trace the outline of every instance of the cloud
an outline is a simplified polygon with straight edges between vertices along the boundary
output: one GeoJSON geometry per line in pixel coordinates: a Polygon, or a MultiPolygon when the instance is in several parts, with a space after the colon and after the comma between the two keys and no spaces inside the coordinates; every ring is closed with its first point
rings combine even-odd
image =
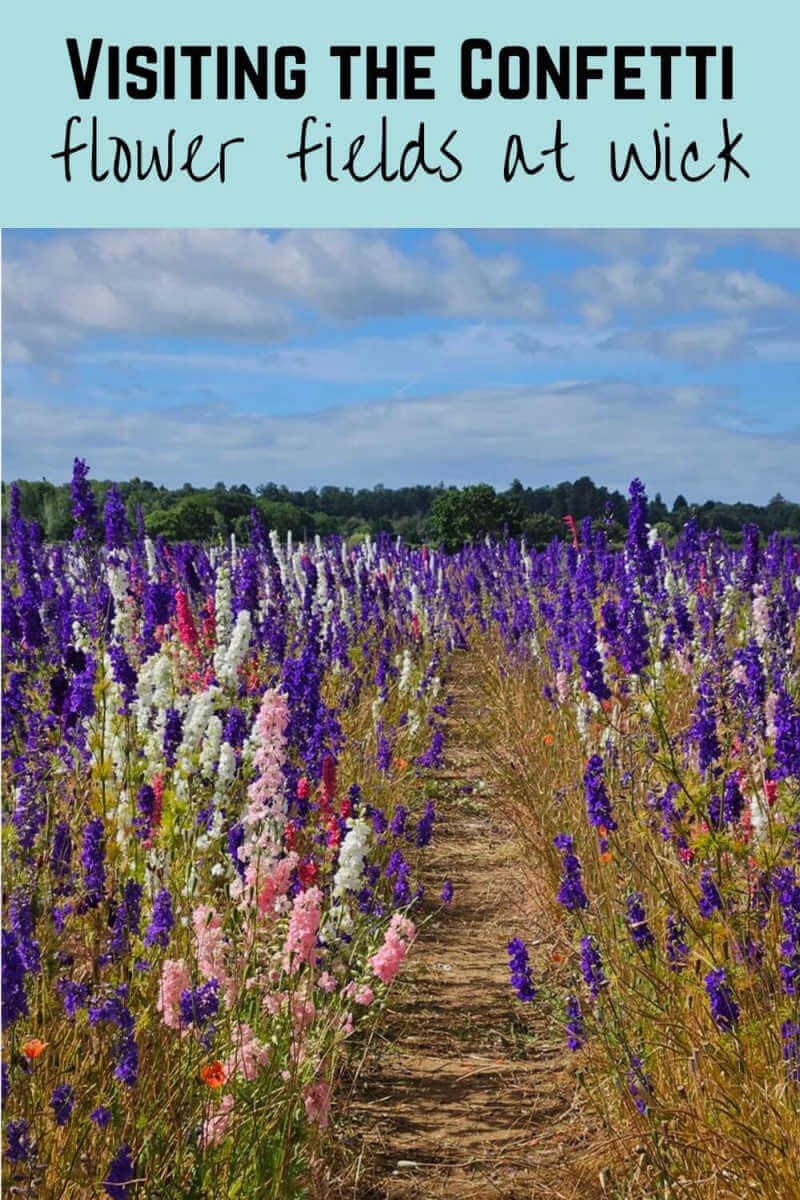
{"type": "Polygon", "coordinates": [[[405,252],[384,235],[346,231],[292,231],[271,234],[252,230],[193,230],[121,230],[60,234],[42,241],[18,239],[4,255],[5,359],[23,364],[53,360],[63,351],[101,334],[142,335],[236,339],[267,345],[278,343],[312,319],[325,318],[338,322],[432,314],[447,318],[533,316],[544,310],[538,284],[524,276],[519,259],[507,252],[478,256],[457,233],[431,234],[422,253],[405,252]]]}
{"type": "Polygon", "coordinates": [[[365,403],[312,413],[275,416],[256,413],[232,414],[221,405],[197,405],[170,409],[92,411],[43,399],[14,400],[5,410],[5,476],[64,478],[75,453],[88,457],[95,477],[143,477],[170,484],[211,482],[220,478],[257,484],[272,479],[298,486],[328,482],[368,485],[380,480],[389,485],[441,479],[462,484],[479,478],[504,486],[515,476],[536,485],[586,475],[621,489],[635,473],[668,498],[679,490],[694,498],[766,500],[777,488],[791,494],[800,450],[800,427],[773,437],[720,409],[720,396],[701,387],[651,388],[629,383],[584,383],[567,385],[481,389],[365,403]]]}
{"type": "Polygon", "coordinates": [[[604,349],[619,351],[639,351],[658,358],[665,358],[699,367],[757,357],[749,331],[748,323],[742,319],[733,321],[705,324],[690,324],[669,328],[632,329],[610,336],[602,345],[604,349]]]}

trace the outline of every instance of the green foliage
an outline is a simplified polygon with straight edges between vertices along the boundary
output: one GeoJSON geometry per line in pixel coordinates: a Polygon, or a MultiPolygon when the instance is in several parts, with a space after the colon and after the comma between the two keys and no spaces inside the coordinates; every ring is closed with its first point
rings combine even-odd
{"type": "Polygon", "coordinates": [[[517,501],[507,494],[500,497],[489,484],[482,483],[468,486],[462,489],[451,488],[435,497],[429,520],[429,527],[433,540],[448,550],[455,550],[467,543],[488,534],[501,536],[505,533],[512,535],[519,533],[520,523],[520,511],[517,501]]]}

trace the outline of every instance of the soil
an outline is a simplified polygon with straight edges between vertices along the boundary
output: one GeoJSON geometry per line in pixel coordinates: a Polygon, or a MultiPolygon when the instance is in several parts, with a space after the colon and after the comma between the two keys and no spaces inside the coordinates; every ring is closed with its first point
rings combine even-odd
{"type": "Polygon", "coordinates": [[[551,937],[524,882],[519,851],[493,797],[480,787],[481,764],[464,740],[461,714],[470,702],[469,682],[462,671],[456,679],[456,699],[450,720],[446,798],[438,802],[434,842],[427,853],[425,877],[437,888],[449,876],[455,889],[452,904],[424,925],[393,994],[392,1008],[358,1078],[351,1101],[351,1115],[364,1140],[358,1168],[341,1193],[357,1200],[457,1200],[592,1197],[604,1195],[596,1165],[602,1132],[579,1093],[573,1059],[545,1004],[519,1004],[510,988],[506,949],[509,938],[522,935],[529,947],[535,979],[547,974],[557,933],[551,937]]]}

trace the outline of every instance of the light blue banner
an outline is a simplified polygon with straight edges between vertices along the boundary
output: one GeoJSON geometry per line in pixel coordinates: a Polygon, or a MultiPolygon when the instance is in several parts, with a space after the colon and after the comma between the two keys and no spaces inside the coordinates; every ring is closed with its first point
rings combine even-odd
{"type": "Polygon", "coordinates": [[[409,0],[392,7],[357,1],[329,4],[141,2],[124,6],[85,2],[18,6],[6,12],[2,35],[3,167],[0,220],[7,226],[625,226],[789,227],[798,225],[797,54],[800,6],[787,0],[764,0],[758,5],[693,0],[658,6],[633,3],[436,3],[409,0]],[[436,98],[402,99],[404,57],[399,55],[399,98],[365,99],[368,44],[384,66],[386,45],[434,47],[408,60],[408,83],[436,98]],[[266,46],[267,99],[257,99],[239,63],[246,99],[217,99],[218,75],[233,96],[237,72],[233,46],[244,46],[257,66],[257,46],[266,46]],[[557,98],[551,71],[546,99],[536,97],[538,46],[546,46],[554,69],[562,66],[558,48],[569,47],[561,81],[571,98],[557,98]],[[634,164],[622,182],[611,176],[611,142],[620,174],[632,141],[650,173],[660,152],[660,173],[649,182],[634,164]],[[362,52],[351,60],[351,100],[340,99],[342,57],[329,53],[334,45],[358,45],[362,52]],[[382,178],[414,167],[420,123],[424,123],[425,161],[409,181],[382,178]],[[93,38],[98,56],[90,99],[79,99],[75,79],[91,77],[93,38]],[[114,46],[119,47],[121,99],[108,99],[114,84],[114,46]],[[125,89],[145,91],[153,81],[158,99],[131,99],[125,89]],[[279,46],[304,48],[302,69],[290,52],[275,56],[279,46]],[[614,98],[615,79],[620,93],[645,89],[646,99],[614,98]],[[193,61],[202,98],[188,99],[193,61]],[[487,99],[466,99],[461,87],[492,91],[487,99]],[[174,46],[174,100],[162,98],[173,87],[167,46],[174,46]],[[299,150],[304,127],[308,150],[303,182],[299,150]],[[530,96],[502,99],[525,91],[525,64],[530,65],[530,96]],[[349,157],[356,173],[372,177],[357,183],[343,166],[349,157]],[[150,175],[137,180],[137,138],[141,144],[141,169],[150,175]],[[159,181],[152,159],[156,147],[164,179],[159,181]],[[305,95],[288,97],[303,75],[305,95]],[[334,182],[326,176],[327,136],[334,182]],[[576,49],[607,46],[606,56],[576,49]],[[505,159],[517,172],[504,182],[505,159]],[[186,46],[208,46],[211,52],[181,51],[186,46]],[[582,71],[588,98],[578,99],[582,71]],[[282,68],[285,99],[277,98],[282,68]],[[230,47],[226,64],[216,48],[230,47]],[[715,47],[714,57],[696,48],[715,47]]]}

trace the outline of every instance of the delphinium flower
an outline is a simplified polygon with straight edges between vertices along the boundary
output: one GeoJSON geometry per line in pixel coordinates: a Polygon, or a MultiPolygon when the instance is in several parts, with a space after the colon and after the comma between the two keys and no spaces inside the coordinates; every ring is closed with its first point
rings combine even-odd
{"type": "Polygon", "coordinates": [[[705,989],[708,996],[712,1018],[719,1029],[725,1032],[730,1032],[739,1021],[739,1007],[726,980],[726,972],[724,968],[719,968],[709,972],[705,977],[705,989]]]}
{"type": "Polygon", "coordinates": [[[787,1077],[791,1082],[800,1083],[800,1023],[794,1020],[789,1019],[784,1021],[781,1028],[782,1046],[782,1054],[786,1067],[787,1077]]]}
{"type": "Polygon", "coordinates": [[[133,1162],[130,1149],[127,1145],[122,1145],[109,1165],[108,1171],[103,1183],[103,1187],[107,1195],[114,1200],[126,1200],[130,1191],[130,1185],[135,1176],[133,1162]]]}
{"type": "Polygon", "coordinates": [[[720,756],[721,749],[717,734],[717,727],[712,678],[709,672],[705,672],[701,677],[698,687],[698,698],[693,721],[688,734],[698,746],[699,770],[704,774],[720,756]]]}
{"type": "Polygon", "coordinates": [[[49,1105],[53,1111],[54,1118],[57,1125],[62,1126],[68,1122],[74,1106],[74,1094],[73,1089],[68,1083],[61,1083],[54,1088],[49,1105]]]}
{"type": "Polygon", "coordinates": [[[630,1060],[630,1065],[627,1072],[628,1090],[640,1115],[646,1115],[648,1111],[647,1097],[652,1096],[653,1092],[652,1082],[649,1075],[645,1072],[641,1056],[633,1055],[630,1060]]]}
{"type": "Polygon", "coordinates": [[[454,889],[452,882],[447,878],[443,883],[441,891],[441,898],[444,904],[448,905],[452,902],[454,889]]]}
{"type": "Polygon", "coordinates": [[[188,965],[183,959],[165,959],[163,963],[156,1008],[161,1013],[165,1026],[175,1029],[181,1028],[181,998],[191,986],[191,977],[188,965]]]}
{"type": "Polygon", "coordinates": [[[704,869],[701,875],[700,886],[701,894],[698,903],[700,914],[709,919],[715,911],[722,909],[722,899],[710,869],[704,869]]]}
{"type": "Polygon", "coordinates": [[[652,932],[647,922],[646,914],[643,903],[643,897],[641,892],[637,891],[628,895],[626,902],[626,919],[631,938],[638,949],[645,949],[654,945],[655,940],[652,932]]]}
{"type": "Polygon", "coordinates": [[[528,952],[524,942],[519,938],[513,938],[508,944],[507,948],[509,959],[510,983],[520,1001],[528,1002],[534,999],[536,994],[531,975],[528,952]]]}
{"type": "Polygon", "coordinates": [[[107,1107],[102,1105],[95,1108],[90,1114],[90,1120],[99,1128],[105,1128],[110,1122],[112,1118],[111,1110],[107,1107]]]}
{"type": "Polygon", "coordinates": [[[88,476],[89,469],[85,461],[76,457],[74,461],[71,485],[72,513],[74,524],[73,541],[90,543],[99,540],[100,531],[97,504],[88,476]]]}
{"type": "Polygon", "coordinates": [[[112,642],[109,648],[109,657],[111,662],[113,679],[121,688],[123,701],[126,708],[132,704],[136,696],[136,690],[137,676],[123,645],[118,642],[112,642]]]}
{"type": "Polygon", "coordinates": [[[389,830],[392,836],[396,838],[404,836],[408,812],[407,808],[399,804],[396,807],[389,826],[389,830]]]}
{"type": "Polygon", "coordinates": [[[778,698],[775,705],[773,722],[775,729],[775,777],[779,779],[789,777],[800,778],[800,708],[795,704],[784,686],[780,686],[778,693],[778,698]]]}
{"type": "Polygon", "coordinates": [[[596,828],[612,831],[616,830],[617,826],[612,814],[610,802],[606,789],[604,779],[604,770],[602,758],[595,754],[588,761],[584,775],[585,796],[589,823],[596,828]]]}
{"type": "Polygon", "coordinates": [[[133,825],[135,832],[141,840],[145,841],[150,837],[152,819],[156,801],[155,792],[150,784],[143,784],[137,794],[136,804],[138,815],[134,818],[133,825]]]}
{"type": "Polygon", "coordinates": [[[163,744],[164,761],[168,767],[174,767],[176,760],[177,752],[181,742],[182,734],[182,720],[179,712],[173,706],[166,709],[164,723],[163,744]]]}
{"type": "Polygon", "coordinates": [[[578,998],[574,996],[569,996],[566,1001],[566,1015],[565,1028],[567,1036],[567,1045],[570,1050],[575,1052],[583,1046],[584,1032],[584,1026],[580,1004],[578,998]]]}
{"type": "Polygon", "coordinates": [[[429,800],[426,804],[423,814],[416,825],[415,840],[418,848],[422,848],[426,846],[430,843],[435,817],[435,811],[433,802],[429,800]]]}
{"type": "Polygon", "coordinates": [[[203,1028],[219,1012],[219,983],[217,979],[213,978],[199,987],[182,990],[180,998],[180,1021],[183,1026],[188,1026],[193,1024],[198,1028],[203,1028]]]}
{"type": "Polygon", "coordinates": [[[373,972],[387,985],[391,983],[415,936],[416,931],[412,920],[396,912],[392,917],[381,947],[368,961],[373,972]]]}
{"type": "Polygon", "coordinates": [[[556,836],[553,841],[555,846],[562,851],[562,878],[557,897],[558,902],[570,911],[586,908],[589,904],[582,885],[580,862],[574,851],[574,845],[572,837],[565,833],[556,836]]]}
{"type": "Polygon", "coordinates": [[[89,908],[98,906],[104,886],[106,877],[105,864],[104,827],[102,819],[98,817],[90,820],[84,827],[81,856],[85,894],[84,905],[89,908]]]}
{"type": "Polygon", "coordinates": [[[800,994],[800,884],[797,880],[794,868],[786,867],[776,872],[773,881],[774,891],[781,910],[782,929],[786,936],[781,944],[781,953],[786,961],[781,964],[780,969],[785,992],[792,997],[800,994]]]}
{"type": "Polygon", "coordinates": [[[112,957],[118,958],[127,953],[129,942],[129,936],[138,934],[139,929],[142,893],[142,886],[133,880],[129,880],[124,885],[122,899],[118,902],[114,915],[109,951],[112,957]]]}
{"type": "Polygon", "coordinates": [[[584,935],[581,940],[581,957],[580,962],[582,975],[593,998],[597,998],[602,987],[606,986],[607,980],[604,974],[600,955],[596,944],[591,935],[584,935]]]}
{"type": "Polygon", "coordinates": [[[164,888],[157,892],[154,900],[151,920],[144,935],[144,944],[148,947],[159,945],[163,948],[167,946],[170,932],[174,924],[171,896],[168,889],[164,888]]]}
{"type": "Polygon", "coordinates": [[[322,901],[322,892],[315,886],[300,893],[294,900],[283,950],[282,966],[285,971],[292,975],[296,974],[304,964],[314,965],[317,959],[316,940],[320,922],[320,909],[322,901]]]}
{"type": "Polygon", "coordinates": [[[41,971],[41,955],[39,943],[34,936],[35,929],[31,896],[30,892],[24,889],[17,889],[12,894],[9,901],[9,923],[17,941],[18,950],[26,970],[34,975],[41,971]]]}
{"type": "Polygon", "coordinates": [[[578,626],[577,655],[585,688],[600,701],[610,699],[611,693],[604,679],[602,663],[597,647],[597,631],[589,597],[582,597],[578,609],[578,626]]]}
{"type": "Polygon", "coordinates": [[[6,1156],[10,1162],[22,1162],[27,1160],[30,1154],[32,1145],[28,1120],[21,1119],[14,1121],[9,1121],[6,1125],[5,1131],[6,1135],[6,1156]]]}
{"type": "Polygon", "coordinates": [[[130,530],[124,505],[117,486],[113,483],[106,493],[104,505],[104,522],[105,542],[108,549],[113,550],[123,548],[130,539],[130,530]]]}
{"type": "Polygon", "coordinates": [[[56,989],[62,1001],[66,1015],[70,1019],[74,1019],[78,1012],[88,1004],[89,988],[87,983],[74,981],[68,978],[60,978],[56,984],[56,989]]]}
{"type": "Polygon", "coordinates": [[[685,933],[685,927],[683,921],[673,913],[669,913],[667,917],[667,933],[666,940],[667,958],[670,971],[677,972],[686,967],[689,951],[688,944],[684,941],[685,933]]]}
{"type": "Polygon", "coordinates": [[[11,931],[2,930],[2,987],[1,991],[2,1015],[2,1024],[4,1028],[22,1016],[27,1016],[29,1010],[25,987],[25,967],[17,945],[17,939],[11,931]]]}

